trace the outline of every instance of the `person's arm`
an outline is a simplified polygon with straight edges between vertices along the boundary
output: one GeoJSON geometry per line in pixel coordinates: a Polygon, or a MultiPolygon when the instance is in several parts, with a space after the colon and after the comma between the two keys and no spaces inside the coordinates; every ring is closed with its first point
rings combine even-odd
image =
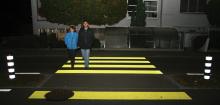
{"type": "Polygon", "coordinates": [[[95,38],[94,32],[95,31],[91,30],[92,38],[92,44],[94,42],[95,38]]]}
{"type": "Polygon", "coordinates": [[[81,48],[79,46],[79,35],[80,34],[76,33],[76,41],[77,49],[81,48]]]}
{"type": "Polygon", "coordinates": [[[81,30],[80,28],[78,35],[78,44],[77,42],[79,48],[80,46],[81,48],[81,43],[80,45],[81,41],[81,30]]]}
{"type": "Polygon", "coordinates": [[[69,44],[68,43],[69,37],[68,39],[68,34],[67,32],[64,38],[65,45],[69,44]]]}

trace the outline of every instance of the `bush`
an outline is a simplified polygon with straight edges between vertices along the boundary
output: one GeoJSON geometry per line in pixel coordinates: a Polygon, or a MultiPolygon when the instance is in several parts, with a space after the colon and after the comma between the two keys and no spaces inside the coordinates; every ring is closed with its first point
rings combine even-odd
{"type": "Polygon", "coordinates": [[[80,24],[84,19],[88,20],[91,24],[102,25],[108,24],[111,25],[117,23],[125,17],[127,12],[127,1],[125,0],[41,0],[41,2],[40,15],[47,18],[47,20],[54,23],[67,24],[67,25],[72,24],[80,24]]]}
{"type": "Polygon", "coordinates": [[[132,12],[131,21],[131,25],[129,26],[141,26],[142,27],[146,25],[146,19],[145,21],[146,17],[145,10],[145,6],[143,0],[138,0],[137,3],[136,11],[134,11],[132,12]]]}

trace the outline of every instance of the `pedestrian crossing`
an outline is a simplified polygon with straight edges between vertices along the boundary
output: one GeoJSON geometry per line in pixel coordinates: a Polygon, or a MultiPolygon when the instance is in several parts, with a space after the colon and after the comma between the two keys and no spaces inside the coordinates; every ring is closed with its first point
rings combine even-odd
{"type": "MultiPolygon", "coordinates": [[[[134,92],[126,91],[128,92],[110,91],[73,91],[74,95],[68,99],[73,100],[71,99],[80,100],[191,100],[191,97],[184,92],[134,92]]],[[[45,95],[51,91],[36,91],[28,98],[31,99],[45,99],[45,95]]]]}
{"type": "MultiPolygon", "coordinates": [[[[143,57],[89,57],[89,59],[92,59],[90,60],[95,59],[97,60],[98,59],[129,59],[142,60],[140,59],[145,60],[147,58],[143,57]]],[[[75,57],[75,59],[82,59],[82,57],[75,57]]]]}
{"type": "Polygon", "coordinates": [[[146,71],[142,70],[59,70],[55,73],[60,74],[163,74],[161,71],[157,70],[144,70],[146,71]]]}
{"type": "MultiPolygon", "coordinates": [[[[90,62],[90,64],[97,63],[102,63],[100,64],[107,63],[120,63],[118,64],[123,63],[130,63],[128,64],[132,63],[130,64],[135,63],[136,64],[137,63],[141,64],[150,63],[149,61],[144,61],[146,60],[142,61],[136,61],[132,60],[134,61],[130,61],[116,60],[90,60],[89,64],[90,62]]],[[[84,61],[82,60],[76,60],[75,63],[84,63],[84,61]]],[[[70,63],[70,60],[68,60],[67,63],[70,63]]]]}
{"type": "MultiPolygon", "coordinates": [[[[90,63],[89,68],[157,68],[153,65],[114,65],[110,64],[112,65],[107,64],[106,66],[106,64],[102,65],[96,64],[91,64],[90,63]]],[[[82,64],[75,64],[74,67],[77,68],[84,68],[84,65],[82,64]]],[[[71,68],[71,65],[69,64],[65,64],[61,67],[66,68],[71,68]]]]}
{"type": "MultiPolygon", "coordinates": [[[[74,64],[74,69],[72,69],[70,64],[70,60],[66,61],[61,67],[61,68],[56,71],[55,74],[87,74],[91,75],[95,74],[102,75],[111,74],[138,75],[162,75],[163,73],[153,64],[147,59],[144,57],[90,57],[89,68],[89,70],[84,70],[84,62],[82,58],[83,57],[76,57],[75,66],[74,64]]],[[[75,91],[73,90],[74,95],[68,99],[83,100],[192,100],[192,99],[186,92],[180,91],[128,91],[75,91]]],[[[49,93],[51,91],[43,91],[37,90],[39,91],[35,91],[27,98],[30,99],[45,99],[45,95],[49,93]]],[[[59,75],[62,76],[64,75],[59,75]]]]}
{"type": "Polygon", "coordinates": [[[62,74],[66,73],[71,74],[164,74],[159,70],[157,70],[155,65],[151,64],[151,62],[144,57],[90,57],[89,60],[90,58],[89,64],[90,62],[89,68],[92,70],[83,70],[84,66],[83,64],[84,62],[82,59],[82,57],[75,57],[76,61],[75,62],[74,69],[71,69],[70,60],[68,60],[63,66],[62,64],[62,69],[60,69],[55,73],[62,74]]]}

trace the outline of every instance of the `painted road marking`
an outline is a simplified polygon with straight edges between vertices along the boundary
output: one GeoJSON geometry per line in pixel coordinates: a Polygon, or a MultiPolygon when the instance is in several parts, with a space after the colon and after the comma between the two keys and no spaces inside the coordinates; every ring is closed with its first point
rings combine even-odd
{"type": "MultiPolygon", "coordinates": [[[[115,91],[117,92],[105,91],[72,91],[74,92],[74,96],[70,97],[69,99],[92,100],[192,100],[192,99],[187,93],[183,92],[123,92],[115,91]]],[[[31,99],[45,99],[45,95],[51,91],[36,91],[28,98],[31,99]]]]}
{"type": "MultiPolygon", "coordinates": [[[[89,57],[89,59],[147,59],[144,57],[89,57]]],[[[82,59],[82,57],[75,57],[75,59],[82,59]]]]}
{"type": "Polygon", "coordinates": [[[72,74],[164,74],[159,70],[59,70],[55,73],[62,74],[69,74],[67,73],[72,74]]]}
{"type": "MultiPolygon", "coordinates": [[[[91,64],[90,63],[89,68],[157,68],[153,65],[107,65],[105,64],[101,65],[95,64],[91,64]]],[[[74,67],[79,68],[84,68],[84,65],[82,64],[75,64],[74,67]]],[[[65,68],[69,68],[72,66],[69,64],[65,64],[61,67],[65,68]]]]}
{"type": "Polygon", "coordinates": [[[14,74],[21,75],[40,75],[42,73],[34,72],[17,72],[14,74]]]}
{"type": "Polygon", "coordinates": [[[13,89],[0,89],[0,92],[9,92],[13,89]]]}
{"type": "MultiPolygon", "coordinates": [[[[115,61],[111,60],[90,60],[89,63],[151,63],[148,61],[130,61],[116,60],[117,61],[113,60],[115,61]]],[[[84,63],[84,61],[82,60],[76,60],[75,63],[84,63]]],[[[70,63],[70,60],[68,60],[67,63],[70,63]]]]}

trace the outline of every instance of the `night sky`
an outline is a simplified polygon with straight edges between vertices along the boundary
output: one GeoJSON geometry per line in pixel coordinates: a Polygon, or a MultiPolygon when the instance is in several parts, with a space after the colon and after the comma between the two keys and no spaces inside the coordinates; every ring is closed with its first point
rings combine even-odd
{"type": "Polygon", "coordinates": [[[2,26],[0,34],[1,34],[1,36],[15,35],[32,34],[32,26],[31,9],[31,4],[30,0],[8,0],[1,3],[1,22],[2,26]]]}

